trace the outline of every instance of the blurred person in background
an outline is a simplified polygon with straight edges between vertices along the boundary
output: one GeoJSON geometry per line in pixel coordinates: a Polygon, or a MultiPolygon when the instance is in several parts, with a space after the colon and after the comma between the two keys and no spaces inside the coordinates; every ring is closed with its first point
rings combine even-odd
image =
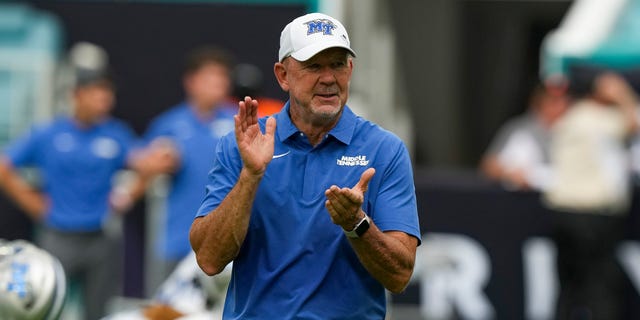
{"type": "Polygon", "coordinates": [[[553,130],[550,152],[551,166],[554,173],[554,183],[544,192],[544,202],[553,212],[553,224],[552,235],[557,247],[557,265],[560,284],[560,293],[557,308],[557,319],[621,319],[623,315],[622,300],[624,276],[615,259],[615,249],[625,233],[625,222],[631,199],[628,141],[638,129],[637,111],[638,98],[627,82],[617,74],[610,72],[603,72],[594,77],[585,93],[578,92],[575,100],[553,130]]]}
{"type": "MultiPolygon", "coordinates": [[[[72,90],[70,115],[61,115],[49,123],[37,125],[28,133],[8,146],[0,160],[0,188],[22,208],[40,227],[36,236],[39,245],[59,259],[71,281],[80,285],[86,319],[97,319],[103,315],[105,303],[120,287],[120,235],[111,228],[112,218],[125,211],[144,189],[144,177],[138,177],[137,182],[127,187],[114,185],[115,173],[134,163],[129,153],[135,137],[133,131],[124,123],[109,116],[115,101],[114,81],[105,63],[88,66],[80,64],[74,67],[74,86],[72,90]],[[41,177],[39,186],[31,185],[17,170],[23,167],[35,167],[41,177]]],[[[91,44],[81,43],[71,49],[70,56],[80,61],[93,60],[103,49],[91,44]]]]}
{"type": "Polygon", "coordinates": [[[500,182],[508,189],[523,190],[544,190],[554,178],[549,167],[549,148],[552,127],[565,111],[569,103],[565,84],[536,84],[530,96],[528,109],[526,113],[508,121],[501,127],[481,159],[480,168],[481,173],[493,180],[500,182]]]}
{"type": "Polygon", "coordinates": [[[233,118],[238,106],[229,102],[232,86],[231,73],[233,69],[233,58],[227,51],[217,47],[203,46],[193,50],[186,56],[183,78],[183,84],[186,97],[184,101],[158,116],[152,121],[145,135],[145,140],[148,146],[144,151],[163,155],[170,165],[166,166],[157,166],[153,163],[146,163],[138,169],[149,175],[169,174],[170,178],[168,195],[165,204],[165,219],[162,223],[161,235],[156,239],[155,250],[163,264],[161,273],[166,277],[191,250],[188,237],[191,224],[205,190],[208,172],[214,159],[214,154],[219,138],[233,129],[233,118]]]}
{"type": "Polygon", "coordinates": [[[175,270],[163,282],[155,293],[152,299],[139,301],[135,304],[139,306],[126,308],[127,310],[114,313],[104,318],[104,320],[208,320],[221,318],[224,301],[231,274],[232,264],[228,265],[223,272],[213,277],[207,276],[197,265],[195,254],[191,251],[177,266],[175,270]]]}
{"type": "Polygon", "coordinates": [[[233,95],[239,102],[247,96],[253,97],[260,102],[260,107],[258,110],[258,116],[259,118],[272,115],[280,111],[285,101],[264,96],[263,91],[264,78],[263,74],[258,67],[252,64],[243,63],[238,65],[234,68],[233,77],[234,88],[233,91],[233,95]]]}

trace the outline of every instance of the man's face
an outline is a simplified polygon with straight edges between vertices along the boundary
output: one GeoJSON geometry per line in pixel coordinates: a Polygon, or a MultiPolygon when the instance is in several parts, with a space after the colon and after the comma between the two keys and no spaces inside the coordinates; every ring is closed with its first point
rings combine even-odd
{"type": "Polygon", "coordinates": [[[76,88],[74,93],[76,112],[81,114],[84,119],[93,122],[101,119],[107,116],[113,108],[115,101],[115,94],[113,89],[109,83],[97,82],[95,83],[76,88]]]}
{"type": "Polygon", "coordinates": [[[302,116],[312,123],[322,124],[335,119],[340,113],[347,100],[350,81],[353,65],[348,53],[344,48],[330,48],[317,54],[307,61],[300,62],[290,57],[283,62],[286,74],[280,83],[282,88],[290,93],[292,112],[300,112],[302,116]]]}
{"type": "Polygon", "coordinates": [[[185,81],[185,88],[190,99],[191,99],[205,107],[213,107],[225,99],[229,94],[231,86],[229,71],[225,66],[212,63],[204,65],[194,72],[186,76],[185,81]]]}

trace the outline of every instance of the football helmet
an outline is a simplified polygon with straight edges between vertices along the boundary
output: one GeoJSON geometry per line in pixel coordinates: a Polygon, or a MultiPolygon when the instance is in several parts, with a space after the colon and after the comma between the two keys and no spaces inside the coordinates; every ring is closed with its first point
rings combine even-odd
{"type": "Polygon", "coordinates": [[[7,241],[0,239],[0,319],[15,320],[51,320],[58,319],[64,306],[66,291],[66,278],[62,265],[54,256],[30,243],[23,240],[7,241]]]}

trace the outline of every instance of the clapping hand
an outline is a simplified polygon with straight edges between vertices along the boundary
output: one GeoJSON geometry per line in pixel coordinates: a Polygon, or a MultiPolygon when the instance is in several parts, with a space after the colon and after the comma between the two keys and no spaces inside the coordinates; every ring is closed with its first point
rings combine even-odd
{"type": "Polygon", "coordinates": [[[237,143],[244,167],[252,174],[257,175],[262,175],[266,170],[267,166],[271,160],[274,152],[274,136],[276,125],[275,118],[271,117],[267,120],[265,133],[263,134],[259,127],[257,114],[258,104],[257,100],[247,96],[244,100],[239,102],[239,107],[238,114],[234,116],[235,124],[235,134],[237,143]]]}
{"type": "Polygon", "coordinates": [[[364,201],[364,193],[367,191],[369,183],[375,173],[375,168],[369,168],[363,172],[360,179],[356,185],[352,188],[343,187],[343,188],[333,185],[325,191],[326,200],[325,205],[329,213],[334,224],[339,225],[345,230],[352,230],[358,222],[364,217],[364,213],[361,213],[361,208],[364,201]]]}

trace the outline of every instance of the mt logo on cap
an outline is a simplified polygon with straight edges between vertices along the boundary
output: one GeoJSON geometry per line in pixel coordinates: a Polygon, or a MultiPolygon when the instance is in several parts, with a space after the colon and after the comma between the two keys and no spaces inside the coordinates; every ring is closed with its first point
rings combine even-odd
{"type": "Polygon", "coordinates": [[[283,61],[283,59],[290,56],[299,61],[306,61],[316,54],[329,48],[337,47],[346,49],[351,55],[355,57],[355,53],[350,47],[349,37],[345,28],[339,21],[325,14],[317,13],[311,13],[306,15],[298,17],[285,26],[280,37],[279,61],[283,61]]]}
{"type": "Polygon", "coordinates": [[[332,35],[332,31],[337,27],[332,23],[332,21],[328,19],[319,19],[315,20],[309,21],[305,23],[308,27],[307,31],[307,35],[311,35],[312,34],[322,32],[324,36],[325,35],[332,35]]]}

